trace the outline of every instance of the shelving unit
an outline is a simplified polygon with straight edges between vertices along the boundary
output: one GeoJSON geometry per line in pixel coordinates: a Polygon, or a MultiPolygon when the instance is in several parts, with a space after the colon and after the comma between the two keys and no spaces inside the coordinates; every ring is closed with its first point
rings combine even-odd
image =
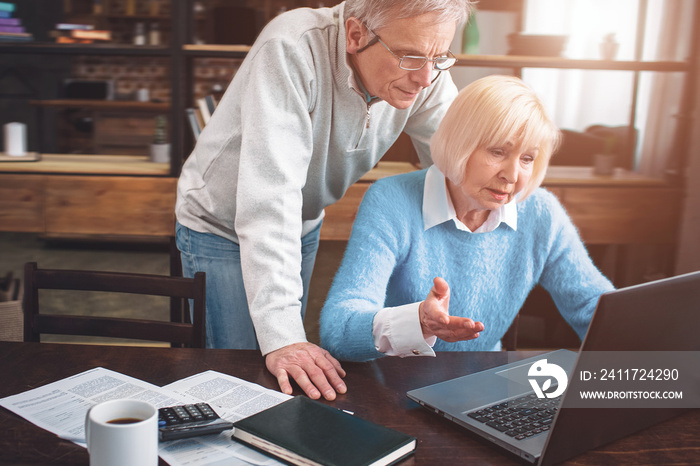
{"type": "MultiPolygon", "coordinates": [[[[158,183],[158,178],[167,178],[167,188],[172,190],[170,195],[174,197],[174,186],[182,164],[192,149],[193,142],[186,122],[185,109],[194,105],[193,89],[195,61],[202,58],[220,58],[243,59],[250,50],[250,46],[213,44],[199,45],[192,43],[196,21],[202,21],[193,12],[193,0],[170,0],[169,39],[167,43],[159,46],[120,44],[93,44],[87,45],[40,43],[0,43],[0,55],[25,54],[39,56],[45,55],[58,56],[109,56],[165,58],[169,60],[171,100],[168,104],[147,105],[148,110],[168,111],[170,116],[170,131],[172,154],[170,168],[156,173],[142,165],[144,171],[139,174],[138,163],[134,172],[126,174],[117,170],[113,173],[104,170],[108,165],[90,172],[76,170],[72,173],[92,179],[97,186],[105,175],[114,175],[115,180],[122,176],[126,186],[134,175],[141,177],[141,181],[154,179],[154,186],[163,189],[158,183]]],[[[495,55],[457,55],[459,67],[507,68],[518,74],[524,68],[539,68],[626,71],[634,73],[647,72],[676,72],[692,74],[697,73],[697,58],[700,39],[697,30],[692,42],[694,49],[688,61],[624,61],[576,60],[557,57],[546,57],[495,55]]],[[[514,12],[518,15],[523,4],[521,0],[481,0],[479,8],[514,12]]],[[[85,103],[46,101],[39,104],[45,107],[79,104],[84,108],[104,106],[137,106],[136,101],[125,104],[115,102],[85,103]]],[[[691,99],[681,103],[681,113],[685,119],[678,136],[679,141],[685,141],[690,135],[689,122],[691,99]]],[[[164,22],[166,17],[159,15],[113,15],[117,21],[159,20],[164,22]]],[[[11,171],[13,176],[38,176],[29,169],[25,172],[17,171],[18,166],[11,170],[0,165],[0,177],[11,171]]],[[[348,230],[345,225],[333,234],[340,238],[346,237],[348,230]]],[[[693,79],[688,79],[688,96],[695,92],[693,79]]],[[[274,9],[271,0],[266,0],[265,7],[269,16],[274,9]]],[[[64,176],[69,173],[56,169],[55,176],[64,176]]],[[[695,6],[695,18],[700,17],[700,6],[695,6]]],[[[290,6],[300,6],[300,2],[289,0],[290,6]]],[[[358,203],[360,198],[355,198],[350,209],[358,203]]],[[[43,172],[42,176],[51,176],[50,172],[43,172]]],[[[144,202],[148,202],[149,196],[144,194],[144,202]]],[[[330,7],[338,1],[325,3],[330,7]]],[[[687,145],[679,144],[682,151],[687,145]]]]}
{"type": "MultiPolygon", "coordinates": [[[[194,0],[170,1],[170,31],[168,44],[159,46],[119,44],[92,44],[88,45],[35,43],[0,43],[0,54],[73,55],[144,57],[157,57],[170,59],[170,75],[171,95],[170,110],[172,157],[170,176],[178,176],[181,164],[189,153],[193,142],[186,125],[185,108],[193,105],[193,76],[196,58],[220,58],[243,59],[251,46],[213,44],[201,45],[191,44],[196,22],[202,18],[192,13],[194,0]]],[[[507,68],[518,74],[524,68],[599,70],[641,72],[673,72],[690,73],[698,66],[690,61],[624,61],[578,60],[555,57],[547,57],[496,55],[471,55],[457,54],[458,66],[465,67],[507,68]]],[[[515,12],[522,22],[521,10],[524,4],[519,0],[484,0],[478,5],[481,10],[497,10],[515,12]]],[[[135,14],[131,15],[105,13],[101,20],[123,20],[127,21],[152,20],[165,21],[166,15],[135,14]]],[[[269,17],[279,2],[266,0],[263,6],[269,17]]],[[[288,0],[290,7],[302,6],[305,2],[288,0]]],[[[325,2],[332,6],[336,2],[325,2]]],[[[636,105],[636,95],[633,101],[636,105]]]]}

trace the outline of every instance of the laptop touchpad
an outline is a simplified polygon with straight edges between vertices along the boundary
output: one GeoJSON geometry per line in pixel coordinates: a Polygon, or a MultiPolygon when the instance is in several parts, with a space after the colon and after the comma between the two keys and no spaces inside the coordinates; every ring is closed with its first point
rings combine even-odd
{"type": "Polygon", "coordinates": [[[527,363],[523,364],[512,367],[495,372],[499,376],[503,377],[511,381],[527,386],[529,386],[527,381],[529,368],[532,366],[532,361],[527,363]]]}

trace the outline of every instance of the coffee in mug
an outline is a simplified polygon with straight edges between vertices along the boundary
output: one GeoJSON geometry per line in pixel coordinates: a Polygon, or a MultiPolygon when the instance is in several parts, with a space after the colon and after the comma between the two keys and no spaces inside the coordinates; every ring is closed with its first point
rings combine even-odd
{"type": "Polygon", "coordinates": [[[86,440],[91,466],[119,466],[123,465],[138,466],[156,466],[158,462],[158,410],[152,405],[143,401],[122,399],[106,401],[92,407],[87,411],[85,430],[86,440]]]}

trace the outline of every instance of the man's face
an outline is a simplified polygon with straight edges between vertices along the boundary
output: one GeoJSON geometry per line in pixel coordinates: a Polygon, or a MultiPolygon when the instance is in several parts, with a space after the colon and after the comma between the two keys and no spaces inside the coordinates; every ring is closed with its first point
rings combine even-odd
{"type": "MultiPolygon", "coordinates": [[[[357,52],[375,37],[355,18],[349,18],[346,23],[347,35],[347,50],[356,73],[369,94],[380,98],[398,109],[405,109],[412,105],[420,91],[430,85],[433,77],[433,64],[429,61],[421,70],[409,71],[399,68],[399,60],[395,57],[379,42],[358,53],[357,52]]],[[[374,31],[397,57],[408,55],[421,56],[432,58],[446,54],[455,33],[455,22],[437,23],[437,13],[430,13],[420,16],[395,20],[387,26],[374,31]]]]}

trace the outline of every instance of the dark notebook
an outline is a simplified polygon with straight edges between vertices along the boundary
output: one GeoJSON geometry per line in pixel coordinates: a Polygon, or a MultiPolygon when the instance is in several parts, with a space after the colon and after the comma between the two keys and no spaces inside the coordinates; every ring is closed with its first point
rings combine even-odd
{"type": "Polygon", "coordinates": [[[301,395],[291,399],[234,423],[233,439],[238,440],[290,463],[301,465],[386,465],[391,464],[412,453],[416,446],[416,439],[408,435],[354,416],[301,395]]]}

